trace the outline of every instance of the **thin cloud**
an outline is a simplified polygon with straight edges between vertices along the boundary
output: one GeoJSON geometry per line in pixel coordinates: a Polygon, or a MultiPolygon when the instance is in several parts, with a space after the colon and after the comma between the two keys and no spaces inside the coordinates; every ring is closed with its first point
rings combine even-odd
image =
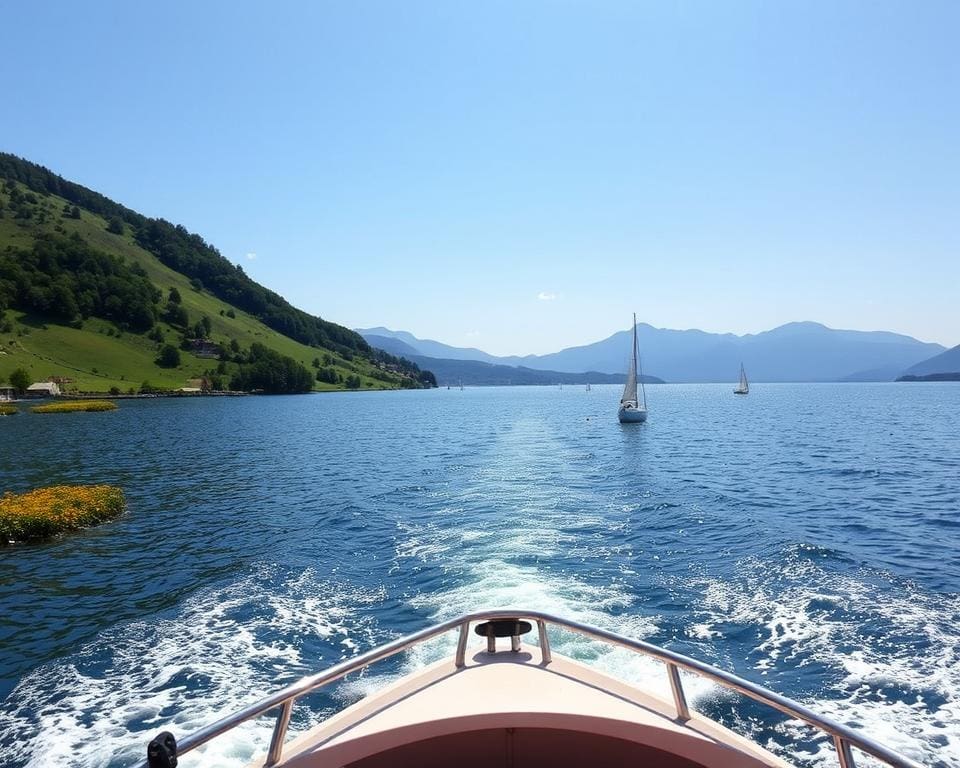
{"type": "Polygon", "coordinates": [[[466,336],[469,338],[473,338],[481,336],[480,331],[477,330],[467,331],[466,336]]]}
{"type": "Polygon", "coordinates": [[[257,253],[253,252],[247,252],[246,255],[247,260],[252,261],[256,260],[258,258],[257,253]]]}
{"type": "Polygon", "coordinates": [[[552,301],[557,299],[561,296],[559,294],[552,292],[542,291],[537,295],[537,299],[541,301],[552,301]]]}

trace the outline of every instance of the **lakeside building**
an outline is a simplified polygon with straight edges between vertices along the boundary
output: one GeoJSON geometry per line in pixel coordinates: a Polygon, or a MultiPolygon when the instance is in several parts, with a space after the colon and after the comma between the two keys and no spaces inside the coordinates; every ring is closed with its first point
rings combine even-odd
{"type": "Polygon", "coordinates": [[[59,396],[61,392],[58,384],[54,382],[35,382],[28,387],[25,394],[26,398],[45,398],[59,396]]]}
{"type": "Polygon", "coordinates": [[[8,386],[0,386],[0,402],[7,402],[12,401],[16,399],[16,392],[15,388],[8,386]]]}
{"type": "Polygon", "coordinates": [[[190,350],[196,357],[214,359],[219,357],[222,353],[222,348],[210,339],[192,339],[190,342],[190,350]]]}

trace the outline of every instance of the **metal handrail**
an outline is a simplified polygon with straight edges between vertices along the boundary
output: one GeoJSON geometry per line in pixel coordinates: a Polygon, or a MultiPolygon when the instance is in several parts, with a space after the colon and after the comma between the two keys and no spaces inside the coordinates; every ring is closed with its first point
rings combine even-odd
{"type": "MultiPolygon", "coordinates": [[[[658,659],[665,662],[678,720],[688,720],[690,716],[679,673],[680,669],[697,674],[814,727],[831,737],[838,754],[840,768],[855,768],[851,747],[855,747],[895,768],[924,768],[921,764],[832,719],[818,714],[801,704],[742,678],[706,663],[647,642],[626,637],[606,630],[539,611],[503,609],[474,612],[432,626],[397,639],[285,687],[256,703],[250,705],[185,737],[177,746],[177,755],[183,755],[248,720],[280,707],[264,767],[269,768],[280,761],[293,704],[299,698],[347,675],[455,629],[460,630],[455,658],[456,667],[464,667],[467,641],[471,622],[505,619],[529,619],[537,623],[542,664],[547,665],[552,661],[547,626],[551,625],[658,659]]],[[[138,768],[151,768],[145,760],[138,768]]]]}

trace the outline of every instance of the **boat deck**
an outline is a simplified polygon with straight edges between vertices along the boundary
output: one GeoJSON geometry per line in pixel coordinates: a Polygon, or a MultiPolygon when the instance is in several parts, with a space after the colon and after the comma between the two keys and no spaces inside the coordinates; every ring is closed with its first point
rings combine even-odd
{"type": "MultiPolygon", "coordinates": [[[[453,658],[443,660],[368,697],[288,744],[281,765],[290,768],[349,766],[353,768],[379,768],[387,766],[496,766],[637,765],[689,768],[696,766],[787,766],[762,748],[693,712],[688,720],[677,719],[674,705],[557,654],[548,665],[526,651],[490,653],[480,650],[467,654],[466,665],[458,669],[453,658]]],[[[262,757],[252,765],[264,765],[262,757]]]]}

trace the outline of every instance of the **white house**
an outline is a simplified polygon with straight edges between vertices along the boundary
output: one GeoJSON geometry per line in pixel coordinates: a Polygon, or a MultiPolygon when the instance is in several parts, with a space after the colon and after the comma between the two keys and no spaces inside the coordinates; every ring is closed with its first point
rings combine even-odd
{"type": "Polygon", "coordinates": [[[60,389],[57,383],[51,382],[37,382],[30,385],[26,391],[26,397],[31,398],[39,398],[52,397],[60,395],[60,389]]]}

